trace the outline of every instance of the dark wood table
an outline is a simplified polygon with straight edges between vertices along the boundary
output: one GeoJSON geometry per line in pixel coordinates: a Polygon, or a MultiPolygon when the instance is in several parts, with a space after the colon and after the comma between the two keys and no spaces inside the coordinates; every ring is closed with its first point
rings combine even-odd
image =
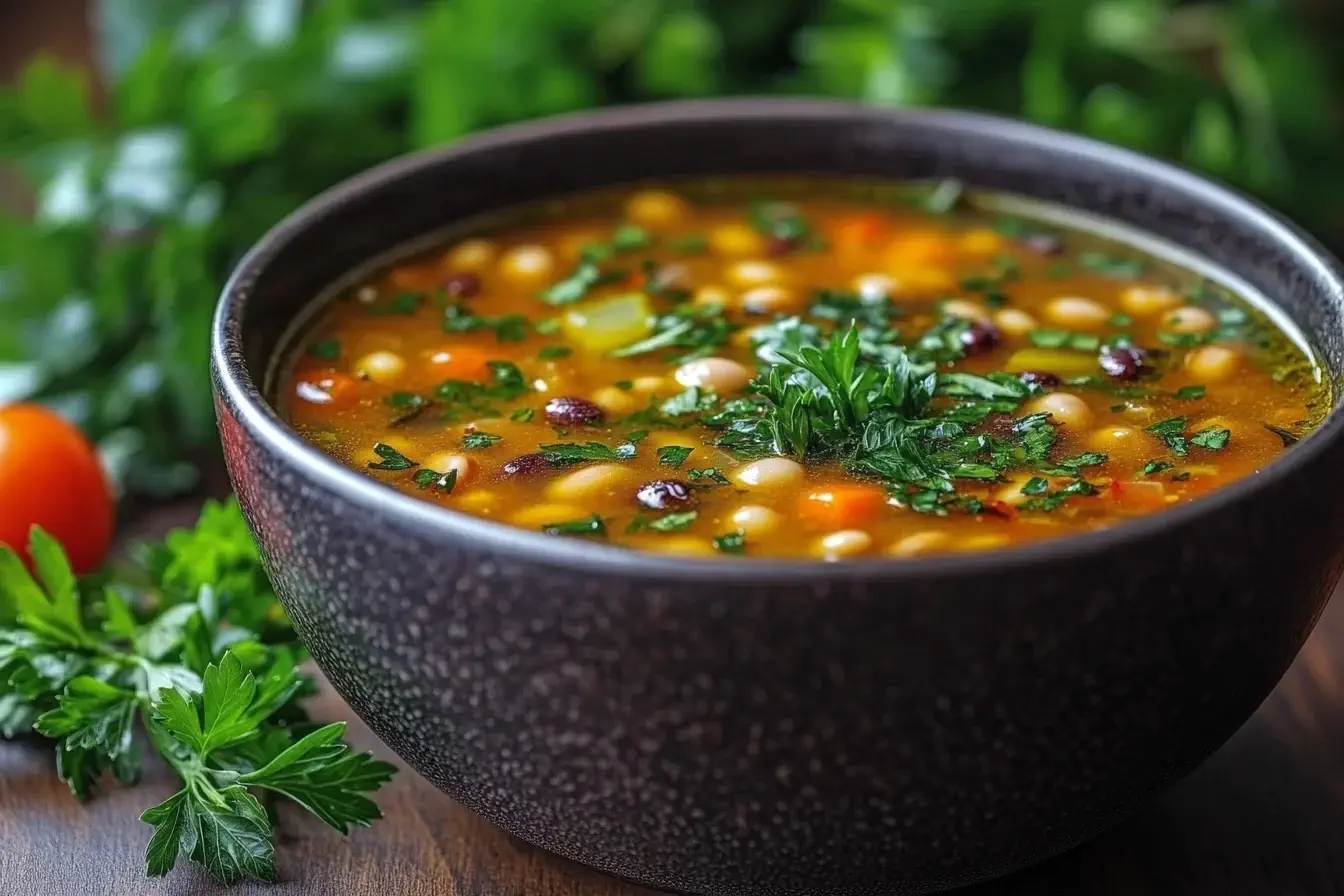
{"type": "MultiPolygon", "coordinates": [[[[1336,600],[1280,686],[1242,730],[1198,771],[1114,831],[1067,854],[1008,879],[966,891],[970,896],[1069,894],[1219,896],[1286,896],[1344,893],[1344,609],[1344,600],[1336,600]]],[[[238,887],[233,893],[412,896],[645,896],[651,892],[604,877],[519,842],[444,796],[414,772],[404,769],[378,797],[387,818],[345,839],[308,816],[282,808],[278,856],[279,884],[238,887]]],[[[50,749],[38,743],[0,743],[0,895],[77,896],[84,894],[202,894],[224,892],[199,871],[181,866],[164,880],[145,882],[142,855],[151,831],[137,819],[143,808],[163,800],[177,786],[168,770],[154,765],[137,788],[106,787],[90,802],[80,805],[55,776],[50,749]]],[[[313,707],[319,719],[352,719],[350,734],[354,744],[393,757],[328,688],[313,707]]],[[[192,520],[196,508],[186,505],[142,520],[136,536],[192,520]]]]}

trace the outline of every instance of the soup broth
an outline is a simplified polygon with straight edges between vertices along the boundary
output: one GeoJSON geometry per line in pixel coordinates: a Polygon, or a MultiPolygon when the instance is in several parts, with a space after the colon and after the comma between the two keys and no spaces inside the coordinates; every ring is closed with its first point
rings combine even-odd
{"type": "Polygon", "coordinates": [[[1256,471],[1308,432],[1329,401],[1309,356],[1251,304],[1195,272],[1116,240],[1000,212],[1002,197],[969,195],[956,182],[912,185],[733,180],[609,191],[513,211],[432,249],[339,286],[318,311],[277,378],[280,410],[301,435],[337,460],[412,496],[458,511],[564,537],[598,539],[635,549],[690,555],[841,559],[984,550],[1111,526],[1191,500],[1256,471]]]}

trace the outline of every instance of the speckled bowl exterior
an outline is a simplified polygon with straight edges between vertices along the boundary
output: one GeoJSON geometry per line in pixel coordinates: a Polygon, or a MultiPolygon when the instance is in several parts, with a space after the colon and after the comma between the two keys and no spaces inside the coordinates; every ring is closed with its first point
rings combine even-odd
{"type": "Polygon", "coordinates": [[[840,564],[671,559],[523,531],[420,503],[336,464],[294,436],[258,389],[283,331],[311,297],[357,263],[465,216],[535,198],[630,180],[744,172],[813,172],[913,178],[946,175],[1099,213],[1184,244],[1271,295],[1316,343],[1337,387],[1344,372],[1344,301],[1339,266],[1313,242],[1250,203],[1185,172],[1115,148],[1014,122],[955,112],[892,112],[830,102],[774,100],[675,104],[580,115],[500,130],[381,167],[323,195],[276,228],[241,264],[219,305],[212,356],[220,427],[234,484],[278,590],[318,663],[351,706],[409,764],[455,798],[522,839],[601,870],[669,890],[703,894],[904,894],[930,892],[1003,874],[1065,849],[1098,832],[1200,762],[1247,718],[1281,677],[1319,615],[1344,561],[1344,430],[1338,414],[1267,469],[1196,503],[1106,531],[989,554],[840,564]]]}

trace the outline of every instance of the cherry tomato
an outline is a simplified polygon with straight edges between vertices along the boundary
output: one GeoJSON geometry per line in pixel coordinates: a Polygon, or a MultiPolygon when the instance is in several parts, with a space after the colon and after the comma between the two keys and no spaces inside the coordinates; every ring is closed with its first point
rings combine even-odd
{"type": "Polygon", "coordinates": [[[101,564],[109,550],[114,532],[115,508],[112,493],[95,448],[80,431],[54,412],[34,404],[17,404],[0,407],[0,542],[26,557],[31,527],[40,526],[64,547],[77,574],[91,572],[101,564]]]}

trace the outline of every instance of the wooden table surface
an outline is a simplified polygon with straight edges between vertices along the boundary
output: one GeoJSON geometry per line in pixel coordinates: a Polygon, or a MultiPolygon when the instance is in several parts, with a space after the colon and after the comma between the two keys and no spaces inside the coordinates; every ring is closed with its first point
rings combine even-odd
{"type": "MultiPolygon", "coordinates": [[[[1332,603],[1301,655],[1270,698],[1236,736],[1196,772],[1116,830],[1065,855],[1010,878],[965,891],[966,896],[1061,894],[1221,896],[1288,896],[1344,893],[1344,632],[1344,598],[1332,603]]],[[[345,839],[306,815],[282,809],[277,855],[280,883],[239,887],[230,893],[267,896],[347,894],[360,896],[646,896],[651,892],[604,877],[514,840],[439,792],[410,769],[403,769],[378,797],[387,818],[345,839]]],[[[40,743],[0,743],[0,895],[79,896],[86,894],[204,894],[224,892],[199,871],[181,866],[164,880],[145,882],[142,856],[150,831],[137,816],[177,788],[170,773],[154,765],[137,788],[106,787],[89,803],[79,804],[54,774],[51,750],[40,743]]],[[[328,688],[314,706],[316,718],[351,718],[350,738],[357,745],[393,757],[328,688]]],[[[196,508],[187,505],[143,520],[133,537],[192,521],[196,508]]]]}

